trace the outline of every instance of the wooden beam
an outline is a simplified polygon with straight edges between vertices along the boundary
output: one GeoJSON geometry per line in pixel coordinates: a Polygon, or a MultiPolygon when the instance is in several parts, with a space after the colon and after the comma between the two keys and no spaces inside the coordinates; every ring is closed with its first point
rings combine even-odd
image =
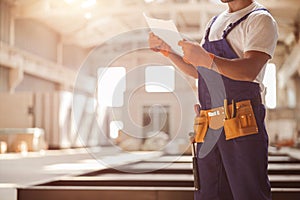
{"type": "Polygon", "coordinates": [[[11,86],[13,86],[19,82],[20,75],[18,70],[25,71],[23,72],[40,78],[46,80],[63,85],[72,89],[76,86],[77,90],[93,94],[96,83],[96,78],[88,75],[82,75],[78,76],[77,71],[72,70],[65,67],[49,61],[37,56],[0,42],[0,64],[6,67],[17,70],[12,72],[11,77],[11,86]]]}

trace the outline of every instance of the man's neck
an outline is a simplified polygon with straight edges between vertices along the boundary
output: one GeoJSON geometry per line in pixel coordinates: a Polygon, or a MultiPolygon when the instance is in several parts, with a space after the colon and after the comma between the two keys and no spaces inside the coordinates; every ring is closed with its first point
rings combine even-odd
{"type": "Polygon", "coordinates": [[[235,12],[244,8],[250,5],[253,1],[254,0],[235,0],[228,3],[229,8],[229,12],[235,12]]]}

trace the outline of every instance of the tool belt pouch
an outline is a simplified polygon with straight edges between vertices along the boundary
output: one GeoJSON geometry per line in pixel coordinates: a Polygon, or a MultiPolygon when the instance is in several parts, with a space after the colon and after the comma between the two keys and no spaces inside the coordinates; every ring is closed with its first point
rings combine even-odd
{"type": "Polygon", "coordinates": [[[196,116],[194,120],[194,128],[195,138],[195,142],[199,143],[204,142],[204,138],[206,134],[208,127],[208,119],[205,113],[206,112],[201,111],[199,116],[196,116]]]}
{"type": "Polygon", "coordinates": [[[258,133],[258,129],[254,113],[251,104],[250,100],[246,100],[246,101],[237,102],[236,107],[236,115],[235,117],[230,119],[226,119],[224,123],[224,128],[226,139],[227,140],[228,140],[244,136],[258,133]]]}

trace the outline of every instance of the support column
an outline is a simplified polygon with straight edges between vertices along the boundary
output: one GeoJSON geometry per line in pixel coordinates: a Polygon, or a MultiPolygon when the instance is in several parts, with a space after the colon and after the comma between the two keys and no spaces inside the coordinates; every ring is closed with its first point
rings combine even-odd
{"type": "Polygon", "coordinates": [[[60,66],[61,65],[63,64],[63,45],[61,37],[60,37],[59,41],[57,45],[57,62],[60,66]]]}
{"type": "MultiPolygon", "coordinates": [[[[296,87],[296,108],[299,109],[300,109],[300,87],[296,87]]],[[[295,85],[298,86],[300,85],[300,76],[299,75],[295,77],[295,85]]]]}
{"type": "Polygon", "coordinates": [[[9,44],[10,46],[14,46],[15,44],[15,22],[14,11],[12,10],[10,18],[9,31],[9,44]]]}

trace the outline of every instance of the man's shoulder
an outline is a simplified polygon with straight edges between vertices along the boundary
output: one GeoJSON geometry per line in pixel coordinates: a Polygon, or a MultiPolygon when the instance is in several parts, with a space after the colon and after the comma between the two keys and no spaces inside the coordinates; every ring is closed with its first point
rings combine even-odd
{"type": "Polygon", "coordinates": [[[266,22],[268,21],[273,23],[275,20],[269,11],[264,7],[259,7],[255,9],[254,8],[253,12],[251,12],[247,18],[247,21],[251,22],[256,21],[261,21],[261,20],[266,22]]]}
{"type": "Polygon", "coordinates": [[[255,5],[249,13],[250,13],[249,18],[262,17],[273,18],[271,14],[267,8],[260,4],[256,2],[255,3],[254,1],[255,5]]]}

